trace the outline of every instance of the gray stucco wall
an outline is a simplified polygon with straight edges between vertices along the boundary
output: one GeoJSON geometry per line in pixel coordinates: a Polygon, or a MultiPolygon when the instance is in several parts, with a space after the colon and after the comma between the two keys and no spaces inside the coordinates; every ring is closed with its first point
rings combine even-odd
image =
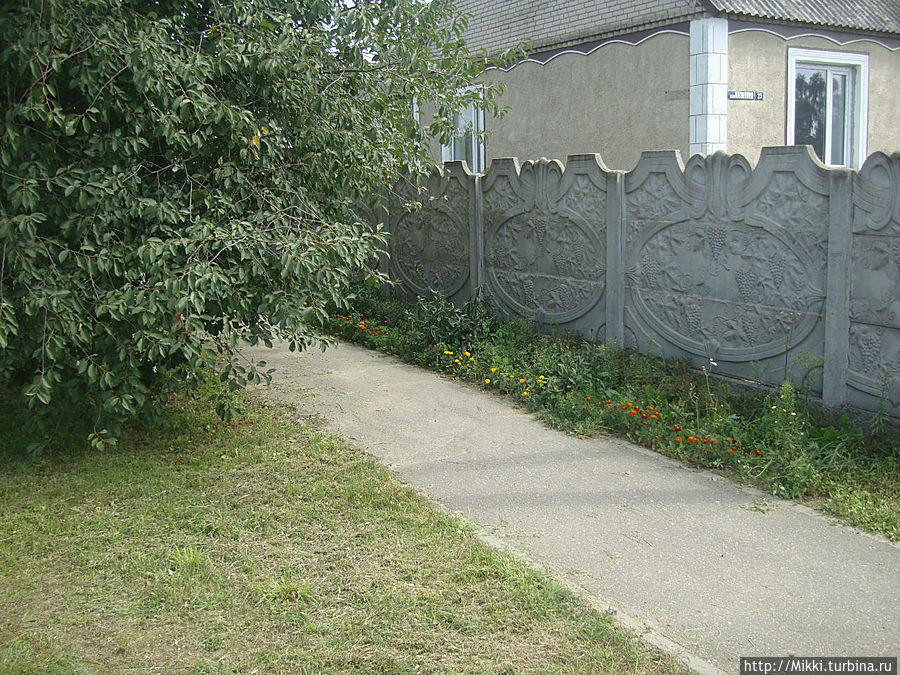
{"type": "Polygon", "coordinates": [[[637,163],[641,150],[674,149],[687,154],[689,141],[689,36],[665,31],[635,45],[619,42],[606,43],[591,54],[562,53],[547,63],[523,62],[506,72],[490,70],[486,78],[505,83],[506,90],[500,102],[511,109],[503,120],[485,119],[489,135],[485,148],[487,161],[500,157],[564,157],[577,152],[600,152],[610,168],[628,170],[637,163]]]}
{"type": "Polygon", "coordinates": [[[900,125],[897,121],[900,107],[900,50],[893,51],[873,41],[863,39],[844,45],[823,37],[796,37],[788,39],[761,28],[730,33],[729,38],[729,89],[764,91],[764,101],[728,101],[728,152],[744,154],[751,162],[755,162],[762,147],[786,143],[788,48],[793,47],[869,55],[869,91],[867,155],[877,151],[891,153],[900,149],[900,125]]]}
{"type": "MultiPolygon", "coordinates": [[[[547,63],[524,61],[507,71],[493,69],[486,72],[483,80],[503,83],[506,90],[499,103],[510,108],[502,120],[485,115],[485,127],[488,133],[485,149],[486,167],[493,159],[512,156],[531,157],[563,157],[582,151],[600,152],[610,168],[628,170],[636,164],[642,150],[678,150],[687,155],[689,143],[689,36],[684,32],[662,32],[635,44],[616,41],[605,44],[589,54],[568,52],[559,54],[547,63]]],[[[441,161],[440,145],[433,140],[428,148],[435,161],[441,161]]],[[[421,108],[421,121],[426,124],[432,110],[426,102],[421,108]]]]}
{"type": "Polygon", "coordinates": [[[811,383],[827,405],[886,411],[900,421],[900,154],[873,154],[860,172],[825,168],[806,147],[765,148],[755,169],[741,155],[694,156],[685,166],[676,152],[645,152],[632,172],[606,171],[598,155],[570,156],[566,161],[497,159],[483,176],[470,174],[461,163],[452,163],[449,175],[428,186],[437,199],[423,201],[422,211],[410,213],[391,208],[391,273],[411,296],[437,291],[461,303],[480,287],[503,313],[531,317],[548,330],[573,330],[600,341],[616,340],[632,349],[691,359],[698,367],[716,361],[715,373],[775,385],[788,378],[799,381],[813,364],[811,383]]]}

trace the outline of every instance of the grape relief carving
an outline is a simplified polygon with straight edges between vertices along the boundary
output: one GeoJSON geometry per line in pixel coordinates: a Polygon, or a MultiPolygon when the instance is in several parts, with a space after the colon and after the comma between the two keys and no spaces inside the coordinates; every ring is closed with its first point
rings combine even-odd
{"type": "Polygon", "coordinates": [[[661,172],[652,172],[642,184],[628,195],[628,213],[626,236],[626,243],[629,248],[639,233],[647,224],[671,219],[673,214],[681,210],[685,203],[676,193],[670,184],[666,174],[661,172]]]}
{"type": "Polygon", "coordinates": [[[785,171],[775,171],[772,179],[754,204],[754,213],[782,226],[799,245],[810,252],[823,274],[827,258],[828,198],[804,185],[794,173],[785,171]]]}
{"type": "Polygon", "coordinates": [[[886,396],[895,407],[900,403],[900,330],[863,324],[851,323],[848,358],[849,368],[848,384],[857,389],[876,397],[886,396]]]}
{"type": "Polygon", "coordinates": [[[792,229],[810,229],[820,230],[828,220],[828,200],[826,196],[815,192],[808,188],[792,172],[777,171],[767,187],[756,203],[756,213],[792,229]]]}
{"type": "Polygon", "coordinates": [[[855,235],[852,250],[850,315],[852,320],[862,322],[900,328],[900,237],[869,236],[855,235]]]}
{"type": "Polygon", "coordinates": [[[559,201],[559,208],[571,210],[576,213],[588,214],[593,222],[604,225],[606,220],[605,207],[605,194],[592,184],[590,178],[583,174],[577,174],[572,184],[559,201]]]}
{"type": "Polygon", "coordinates": [[[492,182],[490,186],[485,188],[484,193],[484,208],[486,221],[495,220],[520,200],[515,193],[511,184],[510,176],[503,174],[499,174],[492,182]]]}
{"type": "Polygon", "coordinates": [[[725,222],[708,216],[705,221],[688,220],[661,228],[643,244],[637,266],[627,275],[637,301],[635,311],[651,326],[683,349],[701,356],[713,356],[741,360],[771,356],[784,350],[789,341],[798,341],[813,328],[822,303],[824,293],[806,277],[807,256],[791,247],[761,226],[725,222]]]}
{"type": "MultiPolygon", "coordinates": [[[[635,215],[659,216],[659,221],[645,223],[643,231],[635,231],[633,254],[626,276],[634,303],[634,313],[650,330],[691,354],[737,361],[755,360],[775,356],[804,340],[819,321],[824,301],[825,271],[816,249],[818,236],[800,237],[791,228],[809,228],[824,208],[827,223],[827,200],[799,183],[792,175],[776,176],[756,202],[756,210],[735,209],[738,216],[730,216],[727,208],[708,210],[700,217],[665,223],[664,214],[676,210],[676,192],[658,186],[632,195],[629,205],[635,215]],[[795,198],[812,207],[812,213],[790,210],[772,188],[773,183],[788,191],[788,201],[795,198]],[[660,195],[665,206],[642,207],[636,195],[660,195]],[[765,216],[788,213],[777,221],[765,216]]],[[[728,164],[707,160],[705,182],[701,189],[713,195],[727,179],[728,164]]],[[[697,198],[693,202],[710,205],[717,201],[697,198]]]]}
{"type": "Polygon", "coordinates": [[[402,213],[392,229],[393,253],[393,262],[401,280],[412,292],[421,295],[439,294],[448,297],[458,292],[468,278],[470,250],[467,221],[469,202],[468,189],[457,179],[452,177],[447,184],[445,192],[432,199],[425,195],[420,197],[421,207],[417,210],[402,213]]]}
{"type": "MultiPolygon", "coordinates": [[[[486,277],[492,294],[513,312],[530,315],[543,322],[566,322],[582,316],[598,302],[605,288],[605,246],[596,232],[598,221],[602,222],[602,199],[592,198],[585,203],[565,202],[565,195],[557,197],[562,183],[562,173],[557,164],[542,162],[527,164],[516,190],[523,196],[502,214],[494,209],[495,221],[486,224],[485,261],[486,277]]],[[[580,183],[579,189],[589,191],[590,183],[580,183]]]]}

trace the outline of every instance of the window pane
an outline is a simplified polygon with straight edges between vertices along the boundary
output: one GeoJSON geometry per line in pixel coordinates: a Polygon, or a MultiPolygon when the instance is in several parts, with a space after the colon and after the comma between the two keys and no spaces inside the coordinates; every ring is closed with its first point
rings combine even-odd
{"type": "Polygon", "coordinates": [[[452,160],[466,160],[470,168],[472,168],[474,139],[470,130],[462,136],[454,139],[453,143],[452,160]]]}
{"type": "Polygon", "coordinates": [[[454,140],[452,146],[452,160],[466,160],[470,168],[473,168],[474,150],[474,138],[472,125],[474,118],[474,105],[470,105],[455,116],[455,124],[459,135],[454,140]]]}
{"type": "Polygon", "coordinates": [[[848,76],[844,73],[832,73],[832,117],[831,140],[831,165],[844,165],[846,153],[846,130],[848,122],[847,117],[847,84],[848,76]]]}
{"type": "Polygon", "coordinates": [[[826,70],[805,66],[797,68],[795,86],[795,124],[794,143],[800,145],[808,144],[812,146],[819,158],[825,161],[826,105],[826,70]]]}

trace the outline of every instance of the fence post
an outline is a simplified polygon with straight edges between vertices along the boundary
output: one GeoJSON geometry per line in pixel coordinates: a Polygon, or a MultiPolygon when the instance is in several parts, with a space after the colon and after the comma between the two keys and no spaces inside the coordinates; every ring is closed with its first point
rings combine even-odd
{"type": "Polygon", "coordinates": [[[852,173],[848,170],[832,170],[830,177],[828,248],[825,307],[825,330],[823,388],[823,402],[827,407],[836,408],[846,404],[846,391],[849,345],[850,319],[850,292],[853,200],[852,185],[852,173]]]}
{"type": "Polygon", "coordinates": [[[470,225],[472,236],[470,240],[470,281],[471,295],[476,294],[483,284],[484,274],[484,222],[483,195],[482,191],[483,185],[483,174],[475,174],[473,192],[474,206],[472,210],[474,221],[470,225]]]}
{"type": "Polygon", "coordinates": [[[606,257],[606,342],[617,341],[620,346],[624,346],[624,296],[625,292],[624,210],[625,204],[624,181],[624,172],[612,171],[607,174],[607,209],[606,218],[607,226],[606,257]]]}

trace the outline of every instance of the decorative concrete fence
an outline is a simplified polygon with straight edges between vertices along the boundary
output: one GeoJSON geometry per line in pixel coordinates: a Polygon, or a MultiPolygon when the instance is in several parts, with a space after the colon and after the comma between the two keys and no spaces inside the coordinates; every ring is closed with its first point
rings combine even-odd
{"type": "Polygon", "coordinates": [[[429,178],[419,211],[402,209],[398,198],[388,207],[387,222],[391,237],[390,273],[409,296],[440,294],[461,304],[479,288],[504,314],[530,316],[546,330],[576,331],[598,341],[614,341],[640,351],[691,359],[697,367],[715,360],[714,373],[776,386],[785,379],[806,380],[829,407],[851,406],[900,418],[900,155],[872,154],[859,172],[824,167],[806,147],[765,148],[755,169],[740,155],[694,156],[685,166],[677,152],[645,152],[633,172],[607,171],[599,155],[574,155],[565,161],[496,159],[485,175],[471,174],[463,162],[448,163],[445,175],[429,178]]]}

